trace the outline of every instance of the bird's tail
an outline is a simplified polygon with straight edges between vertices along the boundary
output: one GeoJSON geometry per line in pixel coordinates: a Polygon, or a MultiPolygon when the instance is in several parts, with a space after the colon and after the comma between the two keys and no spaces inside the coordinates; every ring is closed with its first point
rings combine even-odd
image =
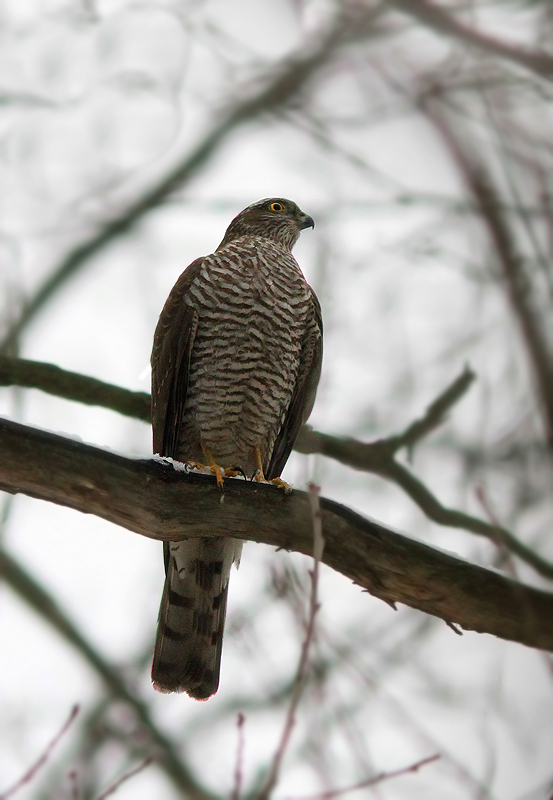
{"type": "Polygon", "coordinates": [[[166,580],[159,613],[158,626],[152,670],[152,679],[155,690],[167,693],[184,691],[197,700],[207,699],[217,691],[218,686],[229,577],[232,563],[239,562],[242,542],[228,538],[196,538],[166,545],[166,580]]]}

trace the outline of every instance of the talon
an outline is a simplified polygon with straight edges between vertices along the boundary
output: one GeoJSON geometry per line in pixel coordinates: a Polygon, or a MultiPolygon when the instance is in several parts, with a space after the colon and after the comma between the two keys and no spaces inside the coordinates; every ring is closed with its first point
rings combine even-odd
{"type": "Polygon", "coordinates": [[[219,489],[223,490],[223,470],[216,462],[214,458],[209,449],[205,448],[202,444],[202,448],[206,457],[208,463],[208,467],[213,475],[216,477],[217,484],[219,489]]]}
{"type": "Polygon", "coordinates": [[[223,469],[224,477],[238,477],[240,474],[246,481],[247,477],[243,469],[238,466],[227,468],[223,469]]]}
{"type": "Polygon", "coordinates": [[[278,476],[269,480],[265,479],[262,463],[260,448],[256,446],[254,449],[254,461],[256,466],[256,470],[252,478],[252,480],[273,485],[284,490],[286,494],[292,493],[292,487],[278,476]]]}
{"type": "Polygon", "coordinates": [[[283,490],[286,494],[290,494],[292,491],[292,487],[286,482],[280,478],[276,477],[271,480],[270,483],[283,490]]]}
{"type": "Polygon", "coordinates": [[[212,473],[216,478],[217,484],[219,489],[223,491],[223,477],[222,470],[220,466],[216,464],[210,464],[209,467],[212,473]]]}

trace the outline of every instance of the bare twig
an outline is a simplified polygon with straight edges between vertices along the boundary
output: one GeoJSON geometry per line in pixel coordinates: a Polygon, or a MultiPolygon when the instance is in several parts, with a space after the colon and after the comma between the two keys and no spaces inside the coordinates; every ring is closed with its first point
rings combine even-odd
{"type": "Polygon", "coordinates": [[[448,413],[451,409],[466,393],[476,378],[475,373],[467,366],[463,371],[428,407],[424,415],[419,419],[410,424],[403,432],[386,440],[388,446],[396,452],[403,448],[410,448],[419,441],[445,422],[448,413]]]}
{"type": "Polygon", "coordinates": [[[382,772],[371,778],[353,785],[339,789],[327,791],[313,795],[286,798],[286,800],[331,800],[362,788],[369,788],[385,781],[416,772],[423,767],[434,762],[440,758],[440,754],[438,754],[422,759],[406,767],[387,772],[382,772]]]}
{"type": "Polygon", "coordinates": [[[313,640],[315,628],[315,619],[319,609],[318,592],[319,567],[324,551],[324,539],[322,531],[322,518],[319,499],[320,487],[310,482],[309,487],[309,500],[313,523],[313,568],[310,574],[311,586],[307,624],[288,708],[280,740],[274,755],[265,784],[257,796],[256,800],[268,800],[277,784],[283,759],[287,749],[296,719],[297,709],[304,689],[310,648],[313,640]]]}
{"type": "Polygon", "coordinates": [[[149,756],[142,762],[138,765],[125,773],[98,796],[97,800],[103,800],[117,791],[121,785],[142,771],[154,761],[153,756],[149,756]]]}
{"type": "Polygon", "coordinates": [[[71,800],[81,800],[81,794],[79,785],[78,774],[76,770],[72,769],[68,775],[69,780],[71,789],[71,800]]]}
{"type": "Polygon", "coordinates": [[[306,426],[300,433],[294,449],[304,453],[319,453],[354,468],[376,474],[394,482],[419,506],[430,519],[443,526],[459,528],[489,539],[495,543],[500,539],[504,546],[544,577],[553,578],[553,565],[503,527],[494,525],[458,510],[447,508],[436,497],[415,475],[394,457],[401,447],[410,447],[422,436],[434,429],[443,419],[446,412],[466,391],[474,379],[473,373],[466,369],[429,407],[423,417],[409,425],[403,433],[370,443],[364,443],[353,439],[339,438],[311,430],[306,426]]]}
{"type": "Polygon", "coordinates": [[[245,717],[240,711],[237,717],[237,728],[238,738],[236,759],[234,777],[234,786],[231,800],[240,800],[241,791],[243,780],[243,767],[244,745],[244,731],[245,717]]]}
{"type": "Polygon", "coordinates": [[[461,374],[429,405],[423,416],[407,426],[402,433],[369,443],[363,443],[353,439],[340,438],[312,431],[306,425],[301,432],[295,447],[301,452],[308,453],[318,452],[331,457],[354,468],[371,472],[378,472],[387,468],[398,451],[404,448],[410,449],[422,438],[434,430],[443,423],[449,410],[463,397],[475,379],[475,375],[469,368],[465,368],[461,374]]]}
{"type": "Polygon", "coordinates": [[[495,543],[500,540],[510,551],[531,566],[541,575],[549,579],[553,578],[553,564],[540,556],[536,551],[518,539],[509,531],[502,527],[498,527],[483,520],[455,509],[451,509],[443,505],[436,497],[416,476],[400,463],[394,460],[386,466],[374,471],[393,481],[405,491],[408,495],[424,512],[430,519],[443,526],[462,529],[484,537],[495,543]]]}
{"type": "Polygon", "coordinates": [[[44,765],[48,760],[51,754],[63,736],[67,731],[74,721],[79,712],[79,705],[74,705],[67,719],[62,727],[49,743],[42,754],[35,763],[14,785],[4,792],[0,794],[0,800],[7,800],[15,794],[26,784],[30,783],[37,773],[44,765]]]}

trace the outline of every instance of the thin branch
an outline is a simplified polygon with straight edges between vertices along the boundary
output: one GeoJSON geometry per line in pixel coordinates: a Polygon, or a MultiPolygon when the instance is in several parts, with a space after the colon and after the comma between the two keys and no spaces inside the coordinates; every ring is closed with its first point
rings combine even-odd
{"type": "Polygon", "coordinates": [[[318,453],[331,458],[353,468],[375,474],[392,481],[402,489],[432,521],[444,526],[462,529],[488,539],[495,543],[501,541],[503,545],[545,577],[553,579],[553,565],[503,527],[499,527],[460,511],[445,507],[428,488],[409,470],[395,459],[395,454],[401,447],[409,447],[440,424],[449,408],[462,397],[474,379],[474,374],[466,369],[428,408],[425,414],[406,428],[403,433],[370,443],[364,443],[354,439],[337,437],[311,430],[307,425],[300,433],[294,449],[305,454],[318,453]]]}
{"type": "Polygon", "coordinates": [[[231,800],[240,800],[242,784],[243,783],[244,751],[244,733],[245,717],[243,713],[239,712],[237,716],[237,728],[238,738],[234,777],[234,786],[231,798],[231,800]]]}
{"type": "Polygon", "coordinates": [[[313,532],[313,569],[310,575],[311,583],[307,624],[286,716],[280,740],[273,758],[264,786],[257,795],[256,800],[268,800],[277,784],[283,759],[287,749],[296,720],[297,709],[304,689],[307,672],[309,654],[315,631],[315,621],[319,606],[318,599],[319,565],[324,553],[324,539],[322,531],[322,519],[319,499],[320,487],[310,483],[308,496],[312,518],[313,532]]]}
{"type": "Polygon", "coordinates": [[[403,448],[410,448],[419,441],[445,422],[448,413],[451,409],[466,393],[476,378],[475,374],[468,366],[463,371],[428,407],[424,415],[419,419],[410,424],[402,433],[386,440],[388,446],[396,452],[403,448]]]}
{"type": "Polygon", "coordinates": [[[422,759],[406,767],[387,772],[382,772],[370,779],[341,789],[332,790],[314,795],[286,798],[286,800],[333,800],[350,792],[356,791],[362,788],[369,788],[385,781],[416,772],[421,768],[439,759],[440,755],[436,754],[422,759]]]}
{"type": "Polygon", "coordinates": [[[97,800],[103,800],[116,792],[120,787],[124,783],[142,771],[154,761],[153,756],[149,756],[135,767],[125,773],[98,796],[97,800]]]}
{"type": "MultiPolygon", "coordinates": [[[[0,418],[0,488],[13,494],[22,493],[101,517],[127,529],[156,540],[179,541],[191,536],[233,536],[311,555],[313,551],[313,528],[308,496],[296,490],[289,496],[274,487],[231,478],[225,481],[224,503],[212,477],[175,470],[172,464],[154,459],[133,459],[0,418]]],[[[334,502],[322,498],[321,509],[325,539],[324,562],[387,603],[400,602],[453,623],[466,630],[485,632],[541,649],[553,649],[553,594],[529,587],[411,539],[334,502]]]]}
{"type": "Polygon", "coordinates": [[[448,508],[441,503],[418,478],[399,462],[393,460],[387,469],[383,469],[379,474],[390,479],[403,489],[408,496],[424,511],[428,518],[443,526],[462,529],[484,537],[495,543],[501,541],[502,545],[535,569],[537,573],[549,579],[553,579],[553,564],[540,556],[536,551],[518,539],[505,528],[496,526],[458,510],[448,508]]]}
{"type": "Polygon", "coordinates": [[[399,450],[405,448],[410,449],[420,440],[442,424],[451,408],[462,398],[476,378],[475,374],[467,367],[428,407],[423,416],[408,425],[402,433],[369,443],[363,443],[351,438],[335,437],[317,432],[305,426],[296,443],[296,449],[304,453],[319,453],[333,458],[356,469],[380,474],[381,470],[386,470],[399,450]]]}
{"type": "Polygon", "coordinates": [[[49,743],[41,755],[35,763],[14,785],[4,792],[0,794],[0,800],[6,800],[18,792],[24,785],[29,783],[48,760],[51,754],[61,739],[75,720],[79,712],[79,705],[74,705],[67,719],[62,727],[49,743]]]}
{"type": "Polygon", "coordinates": [[[391,0],[390,2],[404,13],[415,18],[425,26],[476,49],[509,61],[530,70],[542,78],[550,79],[553,75],[553,57],[545,52],[534,52],[507,42],[502,41],[487,34],[482,33],[459,21],[446,12],[443,8],[427,0],[391,0]]]}

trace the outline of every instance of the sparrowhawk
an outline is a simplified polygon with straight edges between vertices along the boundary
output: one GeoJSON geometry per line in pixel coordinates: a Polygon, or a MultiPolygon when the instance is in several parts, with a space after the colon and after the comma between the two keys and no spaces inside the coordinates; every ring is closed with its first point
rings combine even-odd
{"type": "MultiPolygon", "coordinates": [[[[288,199],[272,198],[253,203],[233,219],[216,251],[191,263],[177,281],[163,309],[155,333],[152,356],[152,409],[154,452],[184,462],[207,462],[221,487],[225,471],[286,486],[278,479],[291,451],[300,428],[311,412],[320,374],[322,355],[322,327],[320,306],[291,252],[302,230],[314,226],[313,220],[288,199]]],[[[217,691],[229,576],[232,564],[239,561],[242,544],[238,539],[198,537],[164,544],[166,579],[160,610],[152,673],[153,687],[162,692],[184,691],[196,699],[206,699],[217,691]]]]}

